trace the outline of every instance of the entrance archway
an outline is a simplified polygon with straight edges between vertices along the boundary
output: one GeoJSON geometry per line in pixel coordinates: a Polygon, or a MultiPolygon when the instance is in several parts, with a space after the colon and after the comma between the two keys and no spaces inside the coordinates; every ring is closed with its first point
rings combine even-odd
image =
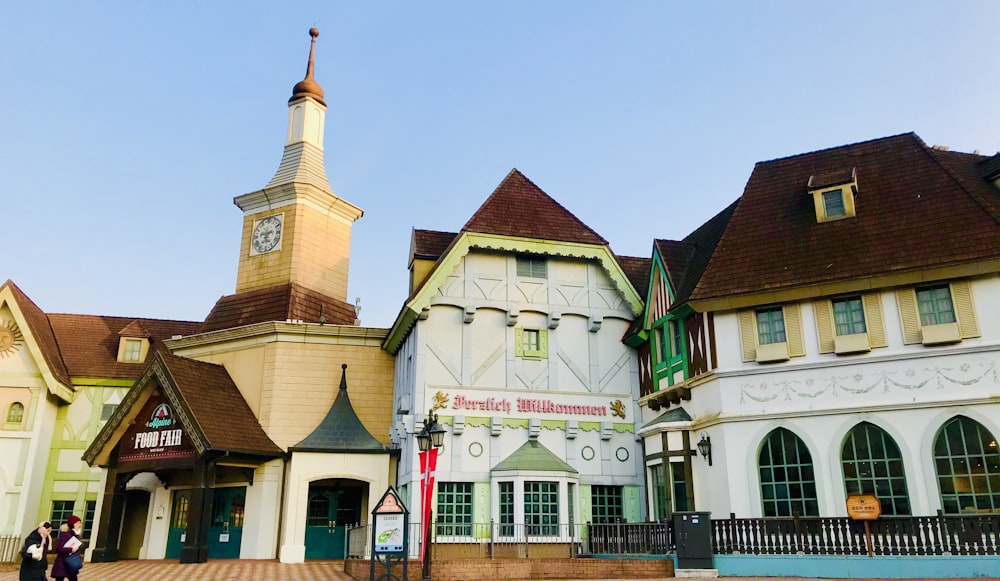
{"type": "Polygon", "coordinates": [[[125,506],[122,524],[122,533],[119,548],[119,559],[139,559],[141,549],[144,544],[149,505],[151,496],[149,492],[144,490],[132,489],[125,492],[125,506]]]}
{"type": "Polygon", "coordinates": [[[346,531],[349,526],[355,526],[360,522],[363,497],[368,485],[361,481],[345,479],[326,479],[310,483],[308,499],[308,509],[305,533],[305,559],[341,559],[346,557],[346,531]]]}

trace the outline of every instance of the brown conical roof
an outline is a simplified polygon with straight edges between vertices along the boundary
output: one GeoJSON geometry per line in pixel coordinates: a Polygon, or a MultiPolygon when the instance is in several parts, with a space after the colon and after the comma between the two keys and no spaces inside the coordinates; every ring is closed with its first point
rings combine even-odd
{"type": "Polygon", "coordinates": [[[289,101],[290,102],[306,97],[310,97],[316,100],[325,106],[323,89],[315,80],[313,75],[314,65],[314,56],[315,40],[319,33],[318,29],[314,27],[309,30],[309,34],[312,38],[311,43],[305,78],[293,87],[293,93],[289,101]]]}

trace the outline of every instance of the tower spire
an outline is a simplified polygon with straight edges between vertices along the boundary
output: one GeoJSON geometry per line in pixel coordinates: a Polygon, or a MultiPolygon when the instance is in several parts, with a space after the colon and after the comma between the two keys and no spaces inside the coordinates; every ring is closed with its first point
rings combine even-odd
{"type": "Polygon", "coordinates": [[[306,97],[310,97],[325,105],[324,98],[324,92],[321,86],[314,80],[314,55],[316,39],[319,34],[318,28],[313,27],[308,31],[311,38],[310,48],[305,77],[293,87],[293,93],[289,101],[290,102],[306,97]]]}

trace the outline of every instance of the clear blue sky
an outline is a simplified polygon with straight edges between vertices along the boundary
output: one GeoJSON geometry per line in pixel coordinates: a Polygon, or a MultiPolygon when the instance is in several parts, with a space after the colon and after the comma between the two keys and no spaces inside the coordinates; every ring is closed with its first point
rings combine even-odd
{"type": "Polygon", "coordinates": [[[45,311],[202,320],[219,297],[234,292],[242,216],[232,197],[263,188],[279,165],[286,125],[286,100],[305,70],[309,26],[318,26],[316,77],[327,93],[326,166],[335,193],[366,211],[354,227],[349,298],[361,297],[363,325],[389,327],[408,293],[406,264],[411,228],[457,231],[514,166],[608,240],[618,255],[650,256],[653,238],[681,238],[739,196],[755,162],[914,130],[928,143],[992,155],[1000,148],[1000,1],[778,2],[185,2],[19,2],[5,7],[0,23],[0,281],[11,278],[45,311]]]}

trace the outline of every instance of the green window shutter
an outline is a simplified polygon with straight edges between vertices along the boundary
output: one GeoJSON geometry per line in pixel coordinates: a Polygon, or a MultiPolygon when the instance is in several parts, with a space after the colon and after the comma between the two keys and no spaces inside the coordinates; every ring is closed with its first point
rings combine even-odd
{"type": "Polygon", "coordinates": [[[514,329],[515,339],[515,356],[519,357],[523,357],[523,329],[519,327],[514,329]]]}
{"type": "Polygon", "coordinates": [[[903,332],[904,344],[912,344],[921,342],[921,331],[917,307],[915,292],[913,288],[905,288],[896,290],[896,295],[903,332]]]}
{"type": "Polygon", "coordinates": [[[957,281],[951,283],[951,291],[955,309],[957,315],[961,336],[965,338],[979,337],[980,335],[975,315],[970,286],[968,281],[957,281]]]}
{"type": "Polygon", "coordinates": [[[828,299],[814,301],[813,306],[819,343],[819,353],[831,353],[835,351],[835,342],[833,324],[831,301],[828,299]]]}
{"type": "Polygon", "coordinates": [[[888,347],[881,304],[881,294],[877,292],[863,294],[862,298],[865,314],[865,319],[869,337],[869,341],[872,348],[884,347],[888,347]]]}
{"type": "Polygon", "coordinates": [[[538,356],[544,359],[548,358],[548,339],[547,341],[548,334],[548,330],[540,330],[539,335],[538,356]]]}
{"type": "Polygon", "coordinates": [[[783,306],[784,316],[786,331],[786,338],[788,345],[788,352],[790,357],[805,356],[805,351],[802,333],[801,316],[799,303],[788,304],[783,306]]]}
{"type": "Polygon", "coordinates": [[[754,312],[749,310],[739,312],[740,332],[744,362],[752,361],[756,361],[756,347],[757,335],[756,324],[754,318],[754,312]]]}

